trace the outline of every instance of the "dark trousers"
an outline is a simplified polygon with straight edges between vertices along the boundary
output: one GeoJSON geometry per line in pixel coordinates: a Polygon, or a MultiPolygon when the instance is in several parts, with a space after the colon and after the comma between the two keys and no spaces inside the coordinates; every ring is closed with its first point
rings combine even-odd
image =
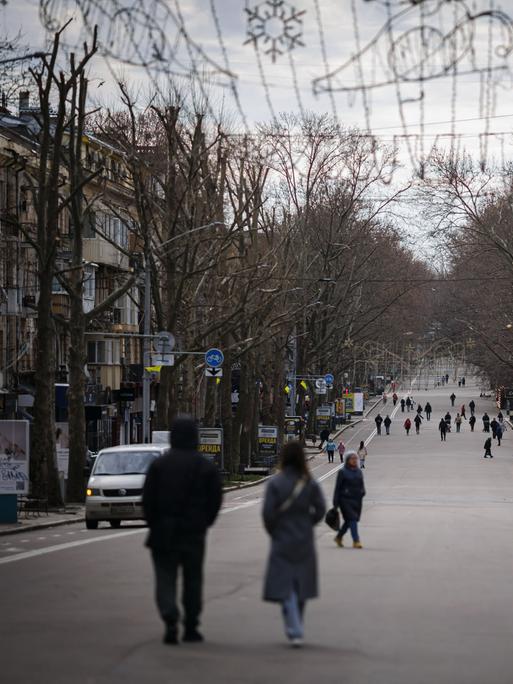
{"type": "Polygon", "coordinates": [[[334,453],[336,453],[332,450],[328,450],[327,452],[328,456],[328,462],[334,462],[334,453]]]}
{"type": "Polygon", "coordinates": [[[343,523],[337,534],[337,538],[342,538],[349,529],[351,531],[351,535],[354,542],[359,542],[358,524],[356,520],[351,520],[343,523]]]}
{"type": "Polygon", "coordinates": [[[182,602],[184,613],[184,623],[186,630],[193,630],[198,627],[202,606],[203,566],[205,547],[205,541],[202,537],[197,540],[190,540],[173,550],[164,552],[153,550],[152,555],[156,581],[156,602],[162,620],[170,627],[176,626],[180,618],[180,612],[177,605],[177,581],[179,568],[181,568],[183,583],[182,602]]]}
{"type": "Polygon", "coordinates": [[[441,431],[441,441],[446,441],[446,433],[445,431],[441,431]]]}

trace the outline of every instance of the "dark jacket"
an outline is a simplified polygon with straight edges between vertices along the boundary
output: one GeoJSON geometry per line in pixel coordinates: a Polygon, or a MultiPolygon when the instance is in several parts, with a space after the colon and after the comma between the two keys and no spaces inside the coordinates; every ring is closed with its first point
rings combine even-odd
{"type": "Polygon", "coordinates": [[[425,407],[425,412],[429,414],[432,412],[432,408],[430,404],[428,402],[425,407]]]}
{"type": "Polygon", "coordinates": [[[416,426],[419,426],[422,422],[423,419],[422,418],[420,415],[421,414],[417,414],[414,419],[416,426]]]}
{"type": "Polygon", "coordinates": [[[443,433],[447,432],[447,424],[445,420],[446,419],[441,419],[439,425],[439,430],[443,433]]]}
{"type": "Polygon", "coordinates": [[[344,467],[338,472],[333,499],[333,507],[340,508],[344,521],[348,522],[360,519],[362,507],[362,500],[366,493],[364,484],[363,473],[359,468],[353,469],[344,467]]]}
{"type": "Polygon", "coordinates": [[[383,419],[379,414],[375,419],[376,426],[377,425],[381,425],[383,423],[383,419]]]}
{"type": "Polygon", "coordinates": [[[289,597],[293,588],[296,588],[300,602],[318,596],[317,573],[317,564],[313,531],[315,525],[321,521],[325,514],[326,508],[323,494],[319,485],[314,479],[308,480],[302,490],[285,512],[279,509],[292,493],[298,480],[298,474],[292,469],[288,468],[272,477],[267,486],[262,515],[266,530],[271,537],[271,549],[267,565],[264,587],[264,601],[283,601],[289,597]]]}
{"type": "Polygon", "coordinates": [[[222,503],[222,486],[217,466],[198,452],[187,449],[171,449],[166,454],[153,462],[147,474],[143,491],[143,508],[150,530],[146,544],[156,551],[167,551],[188,540],[204,537],[208,528],[214,523],[222,503]]]}
{"type": "Polygon", "coordinates": [[[491,438],[487,438],[484,444],[484,449],[487,450],[491,450],[492,442],[491,438]]]}
{"type": "Polygon", "coordinates": [[[384,419],[383,423],[384,422],[385,427],[390,427],[392,421],[388,416],[384,419]]]}

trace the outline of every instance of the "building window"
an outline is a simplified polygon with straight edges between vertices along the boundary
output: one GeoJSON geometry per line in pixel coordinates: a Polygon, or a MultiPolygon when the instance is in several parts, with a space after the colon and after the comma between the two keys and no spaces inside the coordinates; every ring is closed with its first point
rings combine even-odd
{"type": "Polygon", "coordinates": [[[110,365],[120,365],[120,355],[119,340],[99,340],[97,341],[90,341],[87,345],[87,362],[91,364],[110,365]]]}

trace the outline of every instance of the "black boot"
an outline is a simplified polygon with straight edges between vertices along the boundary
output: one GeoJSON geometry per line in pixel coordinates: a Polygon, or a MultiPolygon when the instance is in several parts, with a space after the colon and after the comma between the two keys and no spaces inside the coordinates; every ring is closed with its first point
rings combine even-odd
{"type": "Polygon", "coordinates": [[[163,639],[163,643],[170,645],[178,645],[178,637],[177,630],[176,626],[172,625],[167,625],[165,633],[163,639]]]}
{"type": "Polygon", "coordinates": [[[186,629],[182,640],[185,642],[196,643],[203,642],[204,638],[202,634],[195,628],[193,629],[186,629]]]}

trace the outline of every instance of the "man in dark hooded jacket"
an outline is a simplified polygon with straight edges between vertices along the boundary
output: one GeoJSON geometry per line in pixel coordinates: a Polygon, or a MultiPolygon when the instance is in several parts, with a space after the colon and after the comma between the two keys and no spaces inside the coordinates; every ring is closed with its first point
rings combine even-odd
{"type": "Polygon", "coordinates": [[[164,643],[178,644],[178,624],[180,613],[176,604],[176,587],[178,570],[181,566],[183,578],[184,641],[193,642],[204,641],[198,629],[202,606],[203,568],[207,530],[214,522],[220,509],[222,498],[222,486],[217,466],[197,451],[199,437],[195,421],[189,417],[178,417],[173,422],[170,433],[171,450],[153,462],[147,474],[143,492],[144,513],[150,529],[146,544],[151,550],[156,579],[156,601],[161,616],[166,625],[164,643]]]}

